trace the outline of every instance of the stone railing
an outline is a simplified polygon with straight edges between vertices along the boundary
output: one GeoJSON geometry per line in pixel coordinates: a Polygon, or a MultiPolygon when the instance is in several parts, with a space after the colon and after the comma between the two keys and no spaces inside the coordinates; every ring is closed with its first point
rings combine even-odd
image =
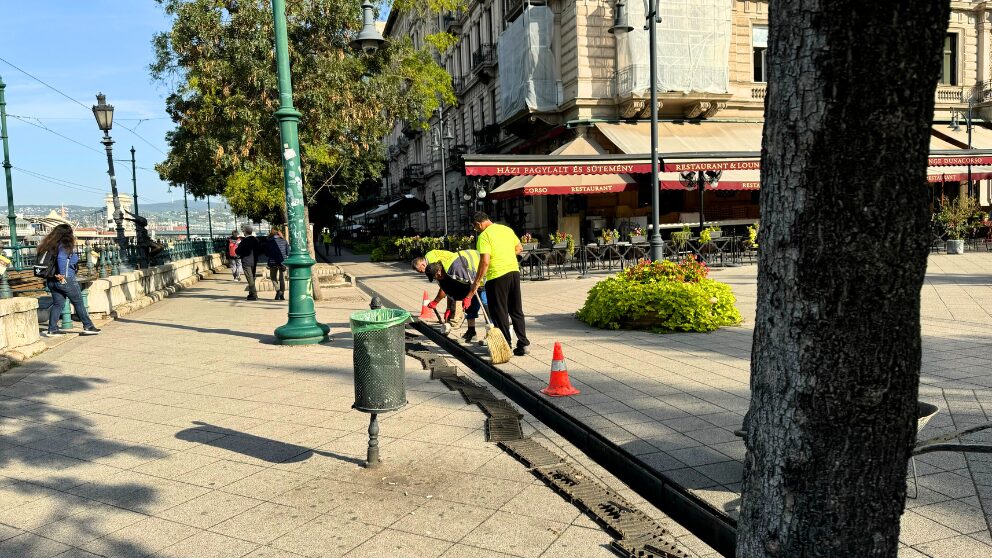
{"type": "Polygon", "coordinates": [[[91,315],[97,317],[122,315],[142,307],[149,305],[191,285],[225,265],[224,255],[216,254],[189,258],[146,269],[142,269],[91,281],[83,285],[88,297],[88,310],[91,315]]]}
{"type": "Polygon", "coordinates": [[[959,86],[954,86],[938,85],[935,94],[935,102],[938,104],[958,104],[967,102],[967,97],[965,87],[959,86]]]}
{"type": "Polygon", "coordinates": [[[27,297],[16,297],[0,300],[0,352],[5,359],[0,360],[0,373],[8,366],[10,361],[21,361],[44,350],[45,344],[41,342],[37,319],[38,309],[38,299],[27,297]]]}

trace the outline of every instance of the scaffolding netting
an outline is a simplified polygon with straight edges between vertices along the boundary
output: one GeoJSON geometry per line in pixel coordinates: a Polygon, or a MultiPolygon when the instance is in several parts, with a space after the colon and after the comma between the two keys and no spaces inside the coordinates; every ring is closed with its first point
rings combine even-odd
{"type": "Polygon", "coordinates": [[[557,107],[556,59],[550,45],[553,34],[554,15],[551,9],[545,6],[531,6],[499,36],[498,52],[500,97],[500,121],[504,121],[526,109],[531,112],[554,111],[557,107]]]}
{"type": "MultiPolygon", "coordinates": [[[[658,2],[661,21],[657,26],[658,91],[725,93],[729,90],[729,58],[732,23],[732,0],[666,0],[658,2]]],[[[634,0],[628,4],[628,19],[635,28],[632,32],[617,34],[618,68],[616,86],[618,95],[645,94],[650,84],[648,33],[639,22],[644,22],[649,0],[634,0]]]]}

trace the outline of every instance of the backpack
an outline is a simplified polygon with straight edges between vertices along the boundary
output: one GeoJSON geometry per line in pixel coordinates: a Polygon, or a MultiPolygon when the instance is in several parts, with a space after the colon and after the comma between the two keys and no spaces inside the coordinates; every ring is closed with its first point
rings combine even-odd
{"type": "Polygon", "coordinates": [[[236,251],[240,243],[240,239],[231,238],[228,242],[228,256],[234,258],[239,257],[236,251]]]}
{"type": "Polygon", "coordinates": [[[33,268],[33,273],[35,277],[47,279],[53,279],[57,274],[57,257],[52,255],[50,250],[39,255],[33,268]]]}

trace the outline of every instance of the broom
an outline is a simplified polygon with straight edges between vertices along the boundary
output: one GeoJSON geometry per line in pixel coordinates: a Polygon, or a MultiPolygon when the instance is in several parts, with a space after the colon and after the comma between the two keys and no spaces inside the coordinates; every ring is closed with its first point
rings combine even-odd
{"type": "Polygon", "coordinates": [[[486,308],[482,303],[481,299],[477,293],[475,295],[486,318],[487,324],[487,332],[485,338],[492,364],[501,364],[509,362],[512,354],[510,347],[501,330],[494,326],[486,308]]]}

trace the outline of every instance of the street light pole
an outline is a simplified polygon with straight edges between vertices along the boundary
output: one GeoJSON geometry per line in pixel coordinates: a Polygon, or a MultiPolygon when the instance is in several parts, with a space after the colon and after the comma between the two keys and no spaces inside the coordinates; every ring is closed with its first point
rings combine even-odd
{"type": "Polygon", "coordinates": [[[186,185],[184,183],[183,187],[184,191],[184,204],[186,227],[186,237],[187,242],[191,241],[191,232],[189,216],[188,201],[188,190],[186,185]]]}
{"type": "Polygon", "coordinates": [[[304,219],[301,158],[298,135],[298,123],[302,114],[293,107],[286,17],[285,0],[272,0],[280,107],[274,114],[279,123],[283,158],[284,182],[291,251],[284,263],[289,268],[289,306],[287,323],[274,330],[278,343],[290,345],[303,345],[319,343],[327,339],[330,327],[317,323],[312,289],[312,278],[311,269],[315,262],[307,250],[307,227],[304,219]]]}
{"type": "Polygon", "coordinates": [[[13,195],[12,177],[11,172],[12,166],[10,162],[7,127],[5,92],[6,85],[0,77],[0,131],[2,136],[3,152],[3,165],[5,177],[7,198],[8,220],[10,235],[10,245],[13,268],[19,270],[21,266],[21,260],[16,223],[16,216],[13,195]]]}
{"type": "Polygon", "coordinates": [[[651,145],[651,167],[650,180],[652,199],[652,233],[649,240],[651,261],[660,261],[664,259],[663,242],[660,232],[660,195],[658,151],[658,118],[657,95],[657,57],[656,20],[658,19],[657,0],[651,0],[651,11],[647,14],[649,37],[649,53],[650,105],[651,145]]]}
{"type": "Polygon", "coordinates": [[[206,196],[208,212],[208,228],[209,236],[212,242],[214,238],[212,228],[212,219],[211,210],[210,195],[206,196]]]}
{"type": "Polygon", "coordinates": [[[112,128],[113,113],[114,109],[112,105],[106,105],[106,96],[98,92],[97,97],[98,104],[92,107],[99,128],[103,131],[104,135],[102,142],[105,147],[108,160],[108,172],[111,184],[114,209],[113,218],[116,226],[117,240],[118,245],[123,249],[126,245],[126,241],[123,223],[123,214],[120,203],[116,181],[112,151],[113,141],[108,133],[112,128]]]}
{"type": "MultiPolygon", "coordinates": [[[[969,97],[968,101],[967,122],[968,150],[972,149],[972,120],[973,98],[969,97]]],[[[968,188],[967,186],[968,195],[972,196],[972,189],[973,185],[972,180],[972,165],[969,163],[967,167],[967,172],[968,188]]]]}
{"type": "MultiPolygon", "coordinates": [[[[646,29],[648,30],[650,95],[650,119],[651,133],[650,137],[651,163],[650,177],[652,208],[652,229],[649,237],[650,249],[649,254],[652,261],[664,260],[663,241],[660,232],[660,195],[659,172],[658,139],[657,68],[657,52],[656,23],[660,22],[660,17],[658,13],[658,0],[650,0],[650,5],[646,18],[646,29]]],[[[627,21],[625,6],[623,0],[618,0],[616,5],[614,25],[608,31],[613,34],[628,33],[634,29],[627,21]]]]}
{"type": "Polygon", "coordinates": [[[133,145],[130,150],[131,154],[132,172],[133,194],[133,207],[135,215],[139,215],[138,204],[138,199],[136,179],[136,172],[135,149],[133,145]]]}

